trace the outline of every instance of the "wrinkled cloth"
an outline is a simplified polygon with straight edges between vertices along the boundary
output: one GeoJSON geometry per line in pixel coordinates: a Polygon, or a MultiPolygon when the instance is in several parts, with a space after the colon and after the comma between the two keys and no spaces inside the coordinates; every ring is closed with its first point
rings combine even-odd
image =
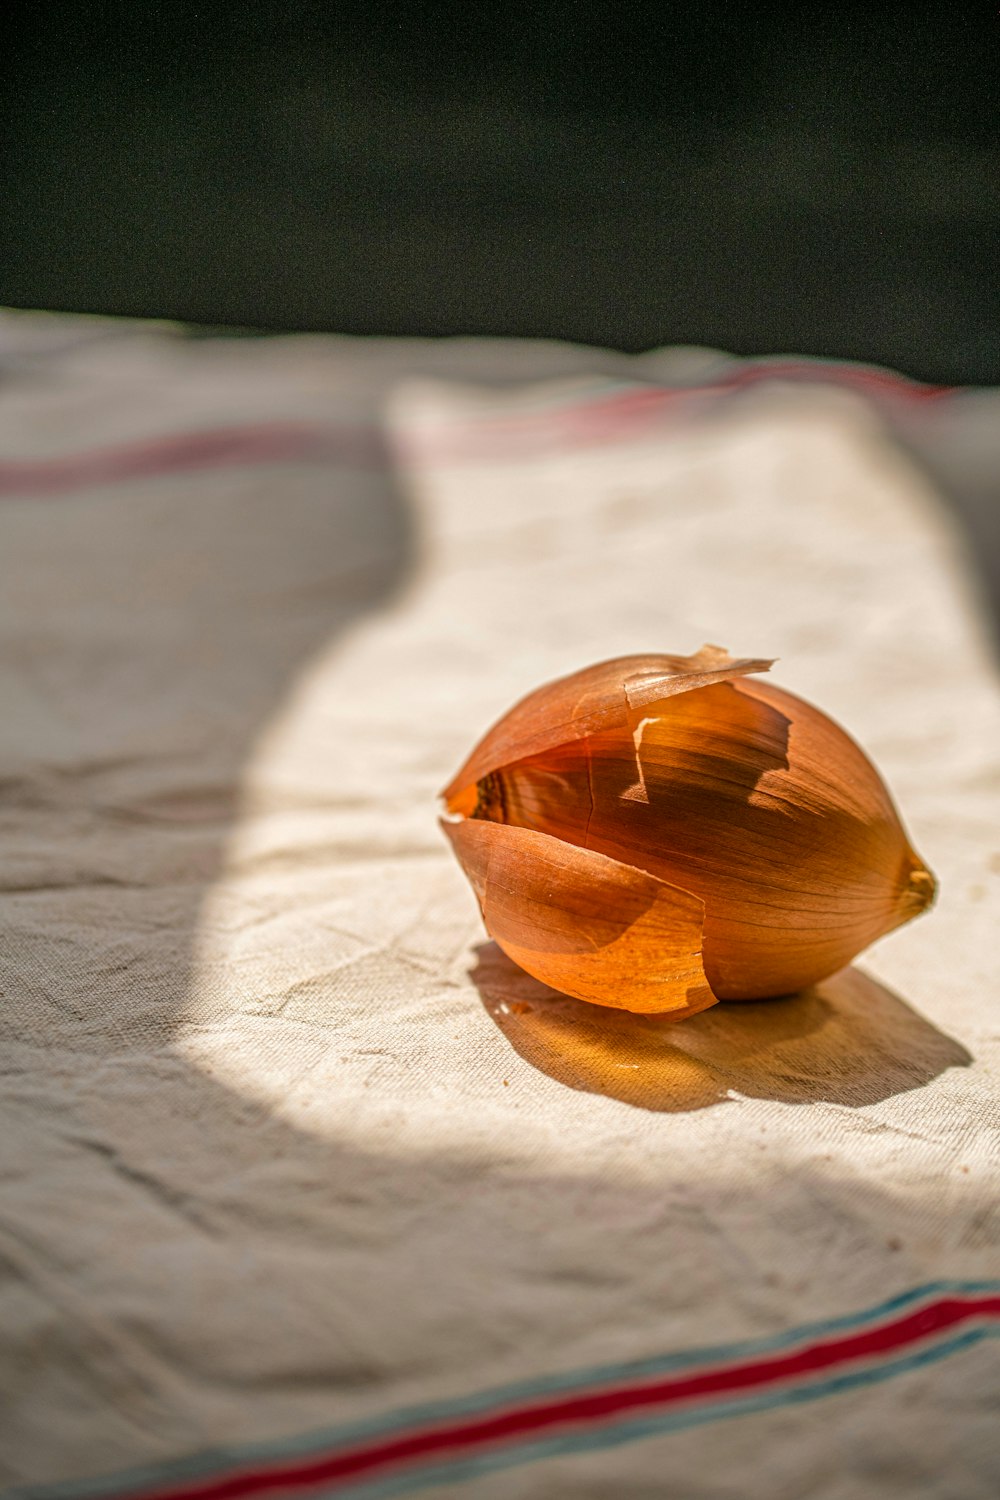
{"type": "MultiPolygon", "coordinates": [[[[140,1472],[148,1489],[176,1461],[246,1464],[255,1455],[476,1393],[784,1336],[937,1285],[978,1286],[998,1277],[1000,713],[986,555],[967,555],[959,520],[1000,457],[1000,397],[974,392],[936,394],[816,365],[749,368],[706,351],[662,351],[639,359],[533,342],[194,338],[162,326],[8,313],[0,322],[0,1391],[0,1475],[21,1490],[140,1472]],[[489,722],[542,680],[617,653],[694,651],[705,642],[778,660],[773,679],[830,711],[865,746],[891,786],[914,844],[942,883],[938,906],[814,990],[788,1001],[720,1006],[677,1026],[559,998],[514,968],[483,933],[474,899],[437,826],[436,795],[489,722]]],[[[985,1336],[885,1377],[705,1422],[585,1444],[495,1457],[475,1476],[406,1470],[424,1493],[507,1496],[994,1497],[1000,1484],[1000,1343],[985,1336]]]]}

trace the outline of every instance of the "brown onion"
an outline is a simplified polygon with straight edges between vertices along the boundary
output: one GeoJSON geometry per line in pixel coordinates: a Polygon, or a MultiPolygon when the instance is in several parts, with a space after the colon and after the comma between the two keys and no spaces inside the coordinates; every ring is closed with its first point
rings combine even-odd
{"type": "Polygon", "coordinates": [[[485,735],[447,788],[445,830],[478,898],[488,932],[519,965],[545,983],[583,1000],[634,1011],[692,1014],[720,1000],[760,998],[793,993],[840,969],[870,943],[922,911],[934,897],[935,881],[912,850],[888,792],[871,762],[845,731],[812,705],[752,675],[768,670],[768,660],[734,660],[718,647],[707,646],[693,656],[634,656],[601,663],[542,687],[517,704],[485,735]]]}

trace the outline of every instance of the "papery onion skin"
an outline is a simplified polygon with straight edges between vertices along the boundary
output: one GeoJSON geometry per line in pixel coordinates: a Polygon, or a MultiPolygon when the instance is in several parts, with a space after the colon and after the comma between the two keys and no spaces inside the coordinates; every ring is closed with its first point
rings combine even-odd
{"type": "Polygon", "coordinates": [[[488,732],[445,791],[453,845],[477,890],[487,929],[522,967],[568,994],[620,1008],[690,1014],[716,999],[754,999],[793,993],[842,968],[870,943],[923,910],[934,897],[935,881],[911,849],[888,791],[866,755],[834,721],[808,703],[752,676],[770,665],[761,659],[734,660],[714,646],[692,656],[631,657],[600,664],[545,686],[517,705],[488,732]],[[608,921],[614,922],[618,888],[624,914],[635,896],[626,894],[628,867],[657,881],[655,911],[684,912],[686,926],[658,928],[649,916],[630,939],[628,921],[612,941],[584,927],[571,939],[590,868],[602,882],[608,921]],[[503,890],[491,890],[488,861],[473,877],[468,850],[481,835],[460,832],[462,820],[496,827],[489,840],[503,890]],[[682,986],[676,975],[690,970],[692,897],[704,907],[699,957],[704,981],[682,986]],[[654,961],[654,927],[665,944],[680,943],[687,966],[654,961]],[[540,886],[534,863],[544,857],[548,873],[540,886]],[[539,844],[514,834],[514,829],[545,836],[539,844]],[[551,952],[556,928],[562,949],[557,963],[551,952]],[[547,840],[564,846],[557,858],[547,840]]]}

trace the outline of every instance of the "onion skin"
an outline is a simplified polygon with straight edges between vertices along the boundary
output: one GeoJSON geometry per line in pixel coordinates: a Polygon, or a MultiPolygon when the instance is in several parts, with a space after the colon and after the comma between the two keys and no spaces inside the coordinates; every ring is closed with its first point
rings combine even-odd
{"type": "Polygon", "coordinates": [[[520,966],[558,990],[601,1005],[687,1016],[718,1000],[755,999],[794,993],[842,968],[870,943],[922,911],[934,897],[935,882],[911,848],[890,796],[873,765],[853,740],[821,710],[755,676],[771,664],[761,659],[733,659],[715,646],[693,655],[616,658],[548,684],[520,702],[485,735],[443,794],[450,818],[442,823],[477,894],[488,932],[520,966]]]}

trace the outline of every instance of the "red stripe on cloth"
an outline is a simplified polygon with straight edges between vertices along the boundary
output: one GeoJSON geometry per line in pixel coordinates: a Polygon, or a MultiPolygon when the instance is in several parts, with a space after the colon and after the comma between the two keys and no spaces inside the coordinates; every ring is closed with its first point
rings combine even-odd
{"type": "MultiPolygon", "coordinates": [[[[365,466],[383,459],[378,428],[361,424],[336,428],[289,421],[225,427],[165,436],[53,458],[0,460],[0,496],[57,496],[80,488],[193,471],[243,467],[283,462],[339,460],[365,466]]],[[[493,415],[444,431],[401,438],[401,449],[434,459],[506,456],[510,440],[536,437],[546,447],[557,441],[573,443],[608,441],[656,421],[661,413],[679,401],[729,394],[768,380],[795,380],[804,383],[831,383],[855,387],[876,398],[888,396],[916,404],[951,394],[951,388],[924,386],[888,372],[860,367],[774,361],[740,366],[705,384],[679,387],[641,386],[608,396],[516,415],[493,415]]]]}
{"type": "Polygon", "coordinates": [[[722,376],[716,384],[721,387],[734,388],[768,379],[790,379],[855,386],[881,394],[889,394],[902,400],[917,403],[935,400],[954,393],[955,387],[925,385],[889,371],[860,366],[829,364],[821,362],[779,360],[745,365],[730,375],[722,376]]]}
{"type": "Polygon", "coordinates": [[[292,422],[272,422],[175,434],[54,458],[0,461],[0,495],[58,495],[83,487],[198,470],[243,467],[291,461],[336,459],[367,463],[377,458],[380,450],[376,429],[362,426],[338,429],[292,422]]]}
{"type": "Polygon", "coordinates": [[[606,1423],[650,1409],[685,1403],[704,1403],[773,1385],[808,1381],[809,1377],[858,1361],[877,1359],[973,1319],[1000,1318],[1000,1297],[944,1297],[904,1316],[873,1327],[778,1354],[713,1369],[636,1381],[628,1384],[526,1403],[498,1411],[401,1433],[325,1454],[141,1492],[144,1500],[235,1500],[273,1490],[298,1491],[321,1485],[328,1487],[355,1482],[377,1470],[430,1460],[453,1458],[578,1424],[606,1423]]]}
{"type": "Polygon", "coordinates": [[[521,412],[487,414],[438,428],[402,435],[397,441],[403,456],[440,461],[468,458],[487,460],[508,457],[513,442],[515,455],[535,445],[544,450],[564,444],[598,444],[628,436],[656,424],[662,415],[676,405],[722,398],[768,382],[783,381],[806,385],[831,385],[854,389],[875,401],[918,405],[952,395],[956,388],[921,385],[890,372],[852,366],[830,365],[820,362],[768,361],[757,364],[736,365],[715,379],[701,384],[674,387],[642,386],[521,412]]]}

